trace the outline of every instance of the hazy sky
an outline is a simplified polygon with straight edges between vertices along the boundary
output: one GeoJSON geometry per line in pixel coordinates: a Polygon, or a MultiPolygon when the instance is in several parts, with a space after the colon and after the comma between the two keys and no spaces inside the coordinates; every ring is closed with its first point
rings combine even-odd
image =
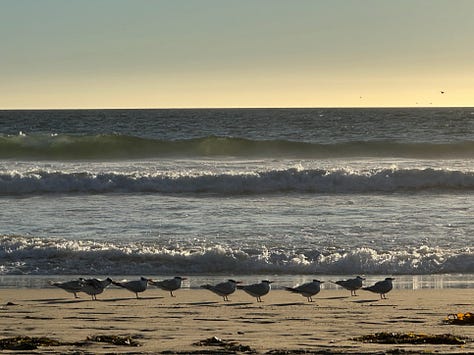
{"type": "Polygon", "coordinates": [[[167,1],[139,0],[0,0],[0,108],[103,108],[242,107],[441,106],[474,106],[474,0],[171,0],[167,1]]]}

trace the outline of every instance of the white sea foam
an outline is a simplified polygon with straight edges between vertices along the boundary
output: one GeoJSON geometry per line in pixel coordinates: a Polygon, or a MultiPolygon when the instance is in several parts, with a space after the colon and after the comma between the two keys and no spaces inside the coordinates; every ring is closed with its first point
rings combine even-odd
{"type": "Polygon", "coordinates": [[[268,249],[264,247],[252,250],[224,245],[183,246],[169,245],[157,245],[153,243],[118,243],[100,242],[88,240],[76,241],[48,238],[35,238],[19,236],[2,236],[0,240],[0,256],[3,262],[0,268],[0,274],[6,275],[11,274],[43,275],[86,274],[132,275],[141,274],[241,274],[249,275],[258,274],[406,274],[460,273],[471,272],[474,268],[474,253],[471,249],[453,250],[423,246],[396,250],[376,250],[372,248],[358,248],[353,250],[321,251],[308,250],[296,253],[290,248],[268,249]]]}

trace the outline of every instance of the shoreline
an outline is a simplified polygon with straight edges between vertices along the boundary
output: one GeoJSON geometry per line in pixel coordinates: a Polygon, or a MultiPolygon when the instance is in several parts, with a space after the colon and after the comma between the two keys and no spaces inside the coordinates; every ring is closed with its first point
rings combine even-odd
{"type": "MultiPolygon", "coordinates": [[[[310,281],[315,278],[326,282],[321,286],[322,290],[336,290],[341,288],[328,281],[340,280],[352,278],[357,275],[347,274],[336,275],[318,274],[281,274],[277,275],[271,274],[240,275],[232,274],[195,274],[193,275],[179,275],[188,277],[188,280],[184,281],[182,286],[186,289],[199,289],[202,284],[223,282],[223,280],[232,279],[243,281],[245,283],[252,283],[267,279],[274,281],[272,285],[272,289],[281,289],[310,281]]],[[[388,275],[382,274],[369,275],[363,274],[361,276],[365,277],[364,286],[367,286],[388,276],[395,277],[394,289],[414,290],[423,289],[463,289],[467,288],[474,289],[474,273],[459,273],[453,274],[447,273],[445,274],[388,275]]],[[[51,288],[49,281],[59,282],[82,278],[93,278],[104,279],[110,276],[113,280],[134,279],[138,279],[143,276],[156,280],[171,278],[176,275],[100,275],[96,274],[90,275],[56,275],[0,275],[0,289],[16,289],[20,288],[33,289],[51,288]]]]}
{"type": "Polygon", "coordinates": [[[474,344],[471,340],[464,345],[404,344],[379,344],[359,342],[353,338],[381,332],[421,333],[433,335],[448,334],[474,339],[474,326],[442,324],[448,314],[473,312],[473,290],[469,288],[449,289],[423,289],[415,290],[393,289],[384,301],[376,294],[360,290],[357,297],[351,297],[348,291],[340,289],[325,289],[314,297],[315,303],[310,303],[302,296],[281,290],[273,290],[259,303],[240,289],[230,296],[231,302],[226,302],[211,292],[201,289],[179,289],[173,298],[165,291],[150,287],[139,299],[125,289],[109,288],[94,301],[84,294],[78,299],[60,289],[53,288],[29,289],[0,289],[1,339],[16,336],[46,336],[70,345],[37,349],[32,353],[70,353],[74,352],[83,353],[224,353],[225,348],[211,345],[199,346],[193,344],[215,337],[225,342],[242,345],[226,353],[243,353],[247,347],[259,354],[303,353],[387,353],[391,351],[451,353],[474,353],[474,344]],[[76,344],[94,335],[132,336],[140,344],[139,348],[94,342],[89,342],[82,347],[76,344]]]}

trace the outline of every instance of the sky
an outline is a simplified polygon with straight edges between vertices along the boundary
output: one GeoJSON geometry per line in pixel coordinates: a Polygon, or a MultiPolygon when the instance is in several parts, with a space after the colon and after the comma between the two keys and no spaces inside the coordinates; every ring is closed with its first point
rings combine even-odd
{"type": "Polygon", "coordinates": [[[125,108],[274,107],[402,107],[474,106],[474,0],[135,0],[0,0],[0,109],[125,108]]]}

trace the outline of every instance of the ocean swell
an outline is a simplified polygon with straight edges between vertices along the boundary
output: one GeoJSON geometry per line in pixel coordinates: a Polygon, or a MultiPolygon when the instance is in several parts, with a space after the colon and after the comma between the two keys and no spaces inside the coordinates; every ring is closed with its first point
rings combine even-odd
{"type": "Polygon", "coordinates": [[[274,139],[270,140],[256,140],[234,137],[224,137],[212,136],[197,138],[177,140],[165,140],[115,134],[103,134],[97,135],[37,134],[29,135],[22,133],[16,135],[0,135],[0,159],[74,160],[129,159],[175,157],[218,157],[226,156],[247,158],[260,157],[280,157],[310,159],[316,159],[354,157],[399,157],[425,159],[474,158],[474,142],[470,141],[447,143],[415,143],[392,141],[345,141],[326,144],[311,142],[301,142],[274,139]]]}

